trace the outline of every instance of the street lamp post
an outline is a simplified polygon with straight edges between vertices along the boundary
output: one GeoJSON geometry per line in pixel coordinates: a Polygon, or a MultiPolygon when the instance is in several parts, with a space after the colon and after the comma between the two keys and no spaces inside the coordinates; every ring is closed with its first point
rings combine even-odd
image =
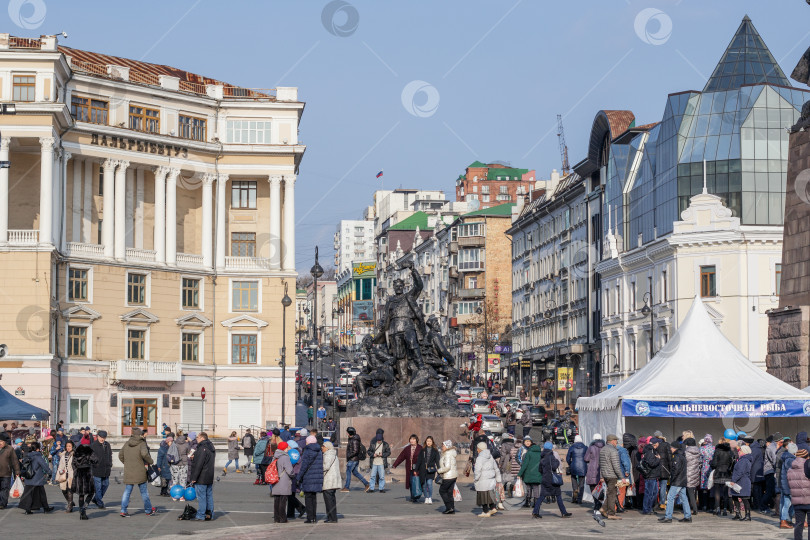
{"type": "Polygon", "coordinates": [[[292,304],[292,300],[288,295],[288,284],[285,280],[284,285],[284,295],[281,301],[283,308],[282,333],[281,363],[282,369],[282,385],[281,408],[281,424],[285,425],[285,407],[286,385],[286,309],[292,304]]]}
{"type": "Polygon", "coordinates": [[[645,293],[643,297],[644,305],[641,310],[642,314],[650,317],[650,330],[649,335],[650,337],[649,342],[650,360],[652,359],[655,353],[654,348],[654,341],[653,337],[654,331],[654,314],[651,308],[653,302],[652,291],[645,293]]]}
{"type": "MultiPolygon", "coordinates": [[[[552,337],[554,352],[553,384],[554,388],[554,404],[555,416],[557,411],[558,387],[558,366],[557,368],[558,360],[558,348],[556,345],[556,339],[557,337],[555,327],[552,327],[552,337]]],[[[546,302],[546,310],[544,315],[547,320],[551,320],[554,316],[554,310],[556,307],[556,302],[549,298],[546,302]]]]}
{"type": "MultiPolygon", "coordinates": [[[[313,278],[313,329],[314,337],[311,346],[317,365],[317,356],[319,352],[319,339],[317,323],[318,319],[318,279],[323,275],[324,271],[320,265],[318,259],[318,248],[316,245],[315,250],[315,262],[310,271],[313,278]]],[[[317,413],[318,407],[314,407],[315,411],[315,423],[317,429],[317,413]]],[[[315,401],[317,402],[318,395],[316,389],[315,396],[315,401]]]]}
{"type": "Polygon", "coordinates": [[[487,316],[486,303],[486,299],[485,297],[483,307],[478,307],[475,312],[480,315],[483,313],[484,319],[484,342],[483,340],[484,358],[485,374],[484,378],[486,379],[488,371],[489,342],[489,338],[487,316]]]}

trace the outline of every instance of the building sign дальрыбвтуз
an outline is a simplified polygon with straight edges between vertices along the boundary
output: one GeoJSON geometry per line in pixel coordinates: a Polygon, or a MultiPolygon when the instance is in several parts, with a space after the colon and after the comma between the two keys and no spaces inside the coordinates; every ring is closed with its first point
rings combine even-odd
{"type": "Polygon", "coordinates": [[[90,144],[96,146],[115,148],[136,152],[187,158],[188,156],[188,147],[161,143],[152,142],[126,137],[109,136],[92,132],[90,144]]]}

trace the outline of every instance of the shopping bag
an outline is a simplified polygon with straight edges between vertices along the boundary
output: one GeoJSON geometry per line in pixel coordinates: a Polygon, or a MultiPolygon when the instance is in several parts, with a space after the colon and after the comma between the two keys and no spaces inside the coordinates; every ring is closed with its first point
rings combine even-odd
{"type": "Polygon", "coordinates": [[[417,499],[422,496],[422,487],[418,477],[413,477],[411,480],[411,487],[410,485],[411,496],[413,499],[417,499]]]}
{"type": "Polygon", "coordinates": [[[592,494],[594,499],[597,500],[601,498],[605,489],[605,483],[606,482],[602,481],[593,489],[592,494]]]}
{"type": "Polygon", "coordinates": [[[714,476],[715,470],[712,470],[707,478],[706,487],[707,490],[711,490],[714,484],[714,476]]]}
{"type": "Polygon", "coordinates": [[[582,494],[581,501],[583,503],[594,503],[594,498],[589,489],[584,489],[582,494]]]}
{"type": "Polygon", "coordinates": [[[513,497],[517,497],[521,498],[525,497],[525,486],[521,478],[517,478],[514,485],[513,490],[513,497]]]}
{"type": "Polygon", "coordinates": [[[504,483],[497,483],[496,488],[496,490],[498,494],[498,502],[501,503],[505,502],[506,498],[505,493],[504,483]]]}
{"type": "Polygon", "coordinates": [[[24,490],[24,486],[19,476],[17,476],[11,488],[9,496],[14,499],[20,498],[22,495],[24,490]]]}
{"type": "Polygon", "coordinates": [[[454,502],[461,502],[462,500],[462,496],[460,491],[458,485],[455,485],[453,489],[453,498],[454,502]]]}
{"type": "Polygon", "coordinates": [[[625,495],[625,497],[631,497],[635,496],[635,490],[633,486],[634,485],[629,485],[626,490],[625,495]]]}

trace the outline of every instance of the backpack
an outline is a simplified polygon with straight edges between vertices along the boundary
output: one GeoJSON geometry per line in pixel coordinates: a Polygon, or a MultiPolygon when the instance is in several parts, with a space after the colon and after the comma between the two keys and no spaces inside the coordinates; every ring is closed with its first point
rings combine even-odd
{"type": "Polygon", "coordinates": [[[497,460],[501,458],[501,454],[500,450],[495,447],[495,445],[492,440],[488,439],[487,440],[487,446],[493,458],[493,459],[497,460]]]}
{"type": "Polygon", "coordinates": [[[197,510],[193,507],[191,505],[187,504],[184,510],[181,514],[177,519],[180,520],[194,520],[196,517],[197,510]]]}
{"type": "Polygon", "coordinates": [[[277,460],[273,460],[267,467],[265,473],[265,482],[271,485],[277,484],[280,480],[280,479],[277,467],[277,460]]]}
{"type": "Polygon", "coordinates": [[[359,444],[358,453],[358,461],[362,461],[366,460],[368,456],[366,447],[361,443],[359,441],[358,446],[359,444]]]}
{"type": "Polygon", "coordinates": [[[20,476],[24,479],[28,480],[32,479],[35,475],[33,464],[31,458],[26,456],[22,460],[20,468],[20,476]]]}
{"type": "Polygon", "coordinates": [[[172,444],[167,451],[166,459],[169,465],[174,465],[179,463],[180,459],[179,452],[175,444],[172,444]]]}
{"type": "Polygon", "coordinates": [[[637,468],[641,474],[641,475],[645,477],[645,479],[648,477],[651,472],[651,468],[649,464],[644,461],[643,457],[639,461],[637,468]]]}

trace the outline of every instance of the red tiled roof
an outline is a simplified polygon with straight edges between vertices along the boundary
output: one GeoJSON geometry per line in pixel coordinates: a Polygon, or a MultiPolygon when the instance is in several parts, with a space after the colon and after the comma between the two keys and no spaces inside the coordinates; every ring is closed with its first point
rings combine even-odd
{"type": "Polygon", "coordinates": [[[637,125],[634,129],[642,131],[648,131],[658,125],[661,122],[654,122],[652,123],[646,124],[638,126],[637,125]]]}
{"type": "Polygon", "coordinates": [[[635,117],[631,110],[604,110],[603,111],[607,117],[610,129],[611,137],[615,137],[627,130],[627,129],[635,119],[635,117]]]}

